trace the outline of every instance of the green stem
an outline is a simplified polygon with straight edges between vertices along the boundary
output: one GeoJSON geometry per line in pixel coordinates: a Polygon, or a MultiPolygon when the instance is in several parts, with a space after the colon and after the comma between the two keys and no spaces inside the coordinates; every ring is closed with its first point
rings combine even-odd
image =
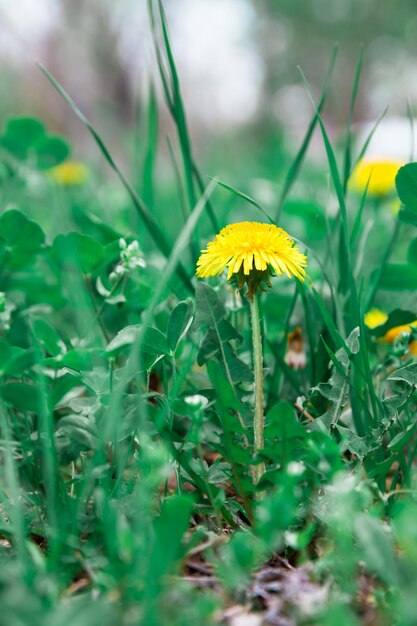
{"type": "MultiPolygon", "coordinates": [[[[258,297],[257,293],[255,292],[252,299],[249,298],[252,326],[254,376],[254,448],[255,456],[264,446],[264,428],[263,387],[263,360],[258,297]]],[[[263,475],[265,471],[265,464],[262,462],[254,466],[254,475],[255,483],[257,483],[263,475]]]]}

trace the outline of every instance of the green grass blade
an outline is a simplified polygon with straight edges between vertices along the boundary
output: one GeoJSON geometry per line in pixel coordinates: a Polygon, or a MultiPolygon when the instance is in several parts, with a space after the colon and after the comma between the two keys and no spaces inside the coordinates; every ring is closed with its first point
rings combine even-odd
{"type": "Polygon", "coordinates": [[[268,220],[272,224],[274,224],[274,220],[269,214],[258,202],[248,195],[238,190],[232,186],[223,182],[222,182],[215,178],[209,177],[213,180],[220,186],[235,195],[244,200],[258,209],[268,220]]]}
{"type": "MultiPolygon", "coordinates": [[[[279,200],[276,214],[275,223],[279,224],[284,204],[298,176],[306,153],[315,129],[318,119],[317,115],[314,114],[302,143],[298,152],[287,173],[282,191],[279,200]]],[[[331,57],[324,84],[317,109],[320,113],[323,109],[327,98],[328,90],[331,80],[336,60],[338,48],[335,46],[331,57]]]]}
{"type": "MultiPolygon", "coordinates": [[[[86,127],[99,147],[103,155],[110,166],[119,178],[129,195],[144,224],[161,252],[168,258],[171,251],[170,246],[157,221],[139,196],[127,180],[114,160],[104,142],[98,133],[73,100],[65,90],[41,63],[36,64],[50,83],[63,98],[80,120],[86,127]]],[[[193,292],[193,287],[188,274],[180,264],[178,267],[178,273],[182,281],[189,291],[193,292]]]]}
{"type": "MultiPolygon", "coordinates": [[[[190,211],[196,205],[197,195],[194,183],[194,178],[200,191],[203,194],[204,185],[198,168],[193,158],[192,145],[189,133],[186,114],[182,96],[179,77],[171,47],[165,13],[162,2],[157,0],[158,14],[162,34],[163,48],[167,62],[168,70],[166,70],[158,40],[158,32],[154,4],[154,0],[148,0],[148,12],[149,12],[154,45],[158,61],[158,67],[163,84],[166,101],[177,130],[178,139],[181,150],[183,164],[185,183],[190,211]]],[[[206,209],[215,231],[218,232],[219,226],[210,200],[206,205],[206,209]]]]}
{"type": "Polygon", "coordinates": [[[353,139],[352,130],[355,107],[359,90],[359,86],[363,63],[363,46],[361,46],[356,67],[350,101],[347,135],[345,144],[344,161],[343,189],[345,194],[346,194],[348,182],[351,172],[352,150],[352,137],[353,139]]]}
{"type": "Polygon", "coordinates": [[[377,120],[375,124],[368,135],[363,145],[355,162],[354,167],[362,160],[365,155],[369,145],[379,125],[385,116],[388,110],[388,107],[386,107],[377,120]]]}
{"type": "Polygon", "coordinates": [[[157,103],[154,86],[151,84],[149,91],[147,118],[147,142],[145,152],[143,167],[143,176],[142,180],[143,196],[145,204],[151,208],[154,206],[154,177],[155,165],[157,154],[158,138],[159,124],[157,103]]]}

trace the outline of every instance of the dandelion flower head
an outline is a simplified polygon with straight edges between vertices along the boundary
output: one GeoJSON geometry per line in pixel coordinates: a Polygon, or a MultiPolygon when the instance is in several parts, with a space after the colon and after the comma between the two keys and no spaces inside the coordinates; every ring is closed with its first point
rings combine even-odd
{"type": "Polygon", "coordinates": [[[306,256],[300,252],[298,247],[293,240],[283,229],[271,224],[255,222],[243,222],[228,225],[221,230],[202,252],[197,264],[197,276],[203,278],[219,275],[227,268],[227,279],[235,278],[240,288],[247,282],[250,294],[264,282],[269,286],[269,278],[273,272],[279,276],[284,274],[290,278],[295,277],[303,282],[306,273],[305,269],[307,262],[306,256]]]}

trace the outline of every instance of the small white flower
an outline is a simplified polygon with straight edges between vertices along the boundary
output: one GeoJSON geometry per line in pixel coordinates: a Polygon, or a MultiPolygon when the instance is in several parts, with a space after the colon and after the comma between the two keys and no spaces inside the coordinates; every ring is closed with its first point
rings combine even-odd
{"type": "Polygon", "coordinates": [[[109,276],[110,280],[114,281],[121,276],[137,269],[146,267],[146,263],[138,242],[136,239],[128,245],[124,238],[119,238],[120,256],[120,260],[109,276]]]}

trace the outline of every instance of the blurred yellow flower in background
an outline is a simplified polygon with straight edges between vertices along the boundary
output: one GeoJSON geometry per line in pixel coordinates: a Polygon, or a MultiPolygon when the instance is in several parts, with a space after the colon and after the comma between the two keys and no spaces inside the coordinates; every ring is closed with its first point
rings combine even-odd
{"type": "Polygon", "coordinates": [[[349,184],[352,189],[360,193],[364,192],[369,180],[368,193],[369,196],[382,197],[389,195],[395,190],[395,178],[398,171],[405,163],[395,160],[388,160],[368,159],[364,158],[356,166],[351,176],[349,184]]]}
{"type": "Polygon", "coordinates": [[[365,324],[368,328],[373,329],[383,324],[387,321],[388,315],[384,312],[377,308],[373,308],[366,313],[364,319],[365,324]]]}
{"type": "MultiPolygon", "coordinates": [[[[404,343],[407,339],[407,336],[409,336],[413,330],[417,330],[417,319],[409,323],[396,326],[391,328],[378,340],[379,342],[391,345],[404,334],[404,343]]],[[[364,318],[365,325],[370,329],[374,329],[384,324],[388,319],[388,315],[380,309],[374,308],[367,312],[364,318]]],[[[408,352],[412,357],[417,357],[417,340],[413,340],[409,342],[408,348],[408,352]]]]}
{"type": "Polygon", "coordinates": [[[412,329],[417,329],[417,320],[414,321],[407,324],[400,325],[392,328],[385,334],[383,339],[388,343],[392,344],[402,333],[411,333],[412,329]]]}
{"type": "Polygon", "coordinates": [[[59,185],[66,187],[73,186],[77,186],[83,184],[88,178],[89,174],[89,170],[87,166],[81,162],[68,160],[52,168],[48,173],[51,179],[55,181],[59,185]]]}

